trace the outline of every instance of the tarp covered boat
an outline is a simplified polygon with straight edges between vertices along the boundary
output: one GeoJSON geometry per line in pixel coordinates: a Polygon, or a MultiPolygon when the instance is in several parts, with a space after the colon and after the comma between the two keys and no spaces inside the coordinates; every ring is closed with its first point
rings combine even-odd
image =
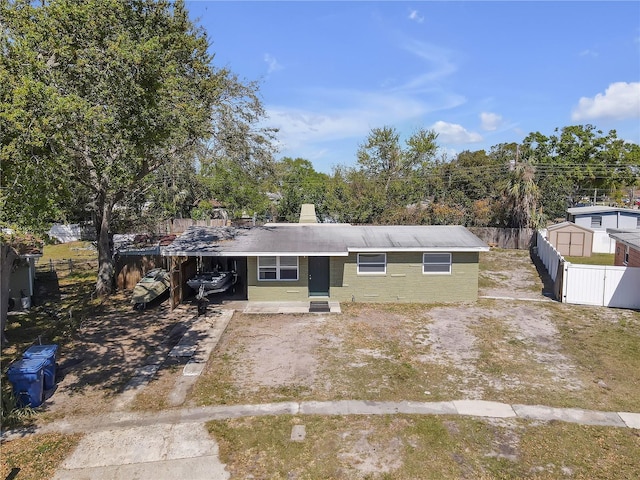
{"type": "Polygon", "coordinates": [[[230,271],[213,271],[199,274],[187,281],[188,286],[199,292],[199,296],[223,292],[230,288],[235,282],[235,273],[230,271]]]}
{"type": "Polygon", "coordinates": [[[149,270],[140,281],[136,285],[133,290],[131,303],[133,303],[136,308],[143,308],[150,302],[161,295],[170,288],[170,277],[168,272],[161,268],[149,270]]]}

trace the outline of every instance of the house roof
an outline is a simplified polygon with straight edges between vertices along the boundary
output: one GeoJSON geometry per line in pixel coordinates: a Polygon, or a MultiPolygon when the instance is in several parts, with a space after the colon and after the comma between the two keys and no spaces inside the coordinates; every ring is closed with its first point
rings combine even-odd
{"type": "Polygon", "coordinates": [[[164,250],[163,256],[258,256],[281,255],[312,256],[346,256],[353,252],[430,251],[464,252],[488,251],[490,247],[463,226],[355,226],[348,224],[267,224],[259,227],[245,228],[223,227],[191,227],[164,250]]]}
{"type": "Polygon", "coordinates": [[[640,230],[625,230],[607,229],[607,232],[611,238],[624,244],[634,248],[640,250],[640,230]]]}
{"type": "Polygon", "coordinates": [[[572,215],[584,215],[604,213],[612,213],[617,212],[628,213],[636,215],[640,215],[640,210],[634,209],[616,207],[598,206],[588,206],[584,207],[578,207],[568,208],[567,212],[572,215]]]}

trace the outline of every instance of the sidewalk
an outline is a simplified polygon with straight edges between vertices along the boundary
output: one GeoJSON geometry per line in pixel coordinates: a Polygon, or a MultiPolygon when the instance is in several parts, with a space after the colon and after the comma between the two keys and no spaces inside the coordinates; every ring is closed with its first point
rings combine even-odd
{"type": "Polygon", "coordinates": [[[217,442],[208,435],[204,425],[208,421],[244,417],[286,415],[382,415],[403,414],[426,415],[457,415],[493,418],[516,418],[539,421],[559,421],[589,425],[640,429],[640,414],[627,412],[610,412],[528,405],[516,405],[478,400],[462,400],[443,402],[377,402],[357,400],[318,402],[288,402],[252,405],[214,406],[141,414],[117,412],[98,418],[79,418],[53,423],[38,429],[38,433],[58,432],[87,434],[70,457],[64,461],[53,480],[111,480],[130,478],[162,480],[179,478],[220,480],[229,479],[229,473],[219,459],[217,442]]]}

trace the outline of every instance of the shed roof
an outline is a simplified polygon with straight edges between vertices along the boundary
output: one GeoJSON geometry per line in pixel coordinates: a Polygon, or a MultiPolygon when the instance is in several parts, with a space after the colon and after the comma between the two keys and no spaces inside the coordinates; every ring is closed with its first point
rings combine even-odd
{"type": "Polygon", "coordinates": [[[572,222],[567,221],[559,223],[550,225],[546,227],[548,231],[563,230],[561,229],[568,228],[574,228],[588,232],[593,233],[594,231],[593,230],[583,226],[578,225],[572,222]]]}
{"type": "Polygon", "coordinates": [[[615,207],[601,206],[588,206],[584,207],[578,207],[568,208],[567,212],[572,215],[584,215],[606,213],[612,213],[616,212],[629,213],[635,215],[640,215],[640,210],[635,209],[615,207]]]}
{"type": "Polygon", "coordinates": [[[223,227],[191,227],[164,250],[163,255],[170,256],[257,256],[280,255],[313,256],[346,256],[351,252],[429,251],[488,251],[489,247],[463,226],[354,226],[347,224],[267,224],[263,226],[247,228],[223,227]]]}

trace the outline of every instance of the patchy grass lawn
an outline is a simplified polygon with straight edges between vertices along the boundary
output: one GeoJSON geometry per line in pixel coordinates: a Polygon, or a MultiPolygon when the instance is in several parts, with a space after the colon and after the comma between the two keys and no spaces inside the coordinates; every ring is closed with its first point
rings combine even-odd
{"type": "Polygon", "coordinates": [[[49,260],[58,261],[62,260],[85,261],[97,261],[98,259],[96,246],[91,242],[85,241],[75,241],[71,242],[58,244],[48,244],[44,246],[42,258],[39,259],[38,264],[46,264],[49,260]]]}
{"type": "Polygon", "coordinates": [[[615,254],[599,253],[592,253],[591,257],[584,257],[566,256],[564,257],[568,262],[576,264],[596,265],[613,266],[615,259],[615,254]]]}
{"type": "Polygon", "coordinates": [[[492,420],[445,416],[413,416],[409,415],[379,416],[347,416],[346,417],[290,416],[250,418],[208,422],[209,430],[219,443],[221,458],[234,478],[307,479],[458,479],[463,478],[486,479],[629,478],[635,478],[640,468],[640,437],[631,429],[593,427],[559,423],[542,424],[518,420],[492,420]],[[294,425],[304,425],[306,435],[303,441],[290,441],[294,425]]]}
{"type": "Polygon", "coordinates": [[[427,306],[344,304],[342,315],[296,317],[287,315],[259,316],[236,314],[191,394],[190,404],[199,405],[275,402],[289,400],[323,400],[360,399],[382,401],[441,401],[469,398],[504,402],[615,411],[640,411],[640,312],[560,304],[555,302],[521,302],[482,300],[476,304],[427,306]]]}
{"type": "Polygon", "coordinates": [[[479,273],[479,295],[504,297],[535,298],[540,296],[545,290],[545,286],[537,270],[532,261],[528,250],[515,250],[491,249],[489,252],[480,252],[479,273]]]}
{"type": "Polygon", "coordinates": [[[59,275],[55,273],[43,275],[36,282],[36,289],[41,288],[46,289],[46,295],[34,297],[37,301],[28,311],[10,312],[7,322],[6,334],[9,344],[2,350],[0,357],[3,373],[10,363],[19,358],[24,350],[34,343],[50,344],[55,342],[61,350],[75,341],[74,336],[84,321],[91,316],[100,305],[100,301],[91,298],[95,283],[96,271],[93,267],[86,269],[75,269],[72,273],[66,272],[59,275]]]}
{"type": "Polygon", "coordinates": [[[80,435],[47,434],[38,434],[2,443],[1,448],[2,454],[0,460],[0,477],[4,479],[37,480],[52,478],[56,470],[63,460],[77,445],[81,437],[80,435]]]}

